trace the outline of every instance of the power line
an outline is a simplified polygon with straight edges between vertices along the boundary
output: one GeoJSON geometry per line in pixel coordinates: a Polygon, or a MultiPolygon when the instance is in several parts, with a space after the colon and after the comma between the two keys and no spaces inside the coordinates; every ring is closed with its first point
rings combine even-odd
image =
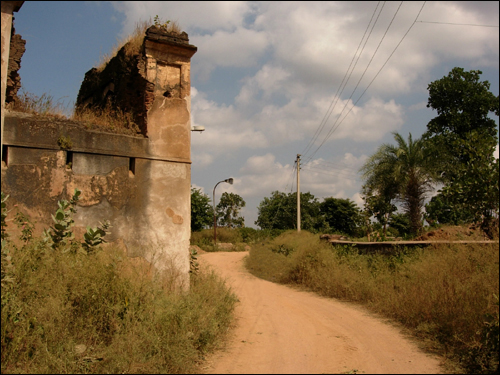
{"type": "Polygon", "coordinates": [[[311,157],[312,157],[333,133],[341,124],[350,113],[369,88],[385,66],[405,38],[416,22],[425,5],[426,2],[424,2],[414,21],[392,52],[377,73],[369,84],[347,113],[344,117],[330,132],[319,147],[317,148],[315,152],[311,157]]]}
{"type": "MultiPolygon", "coordinates": [[[[338,125],[336,125],[339,119],[347,106],[349,101],[358,87],[360,83],[377,52],[387,33],[400,9],[402,2],[401,2],[397,9],[386,30],[378,45],[371,58],[358,82],[355,87],[341,112],[330,130],[324,139],[309,158],[310,161],[322,146],[331,136],[338,127],[352,110],[357,102],[359,101],[373,81],[379,74],[381,69],[383,68],[394,52],[395,50],[392,52],[389,58],[379,71],[375,77],[361,95],[353,106],[342,120],[338,125]]],[[[410,28],[414,25],[416,19],[410,28]]],[[[419,15],[423,7],[423,5],[419,13],[419,15]]],[[[405,37],[409,30],[403,37],[405,37]]],[[[400,45],[401,41],[396,48],[400,45]]],[[[418,20],[418,14],[417,17],[418,20]]]]}
{"type": "Polygon", "coordinates": [[[339,172],[333,172],[335,171],[329,172],[324,169],[317,169],[309,167],[305,167],[302,169],[306,170],[313,171],[311,172],[322,174],[333,176],[339,176],[349,178],[353,178],[353,179],[357,177],[358,176],[349,172],[345,172],[345,173],[341,171],[339,172]]]}
{"type": "Polygon", "coordinates": [[[304,155],[307,153],[321,133],[327,121],[336,105],[352,74],[366,45],[366,43],[370,37],[374,26],[377,22],[379,17],[382,10],[385,5],[385,1],[380,11],[376,19],[361,51],[358,56],[358,52],[363,42],[374,17],[378,8],[380,4],[379,0],[375,9],[362,37],[354,55],[346,72],[329,107],[322,120],[318,128],[308,144],[302,153],[304,155]],[[349,72],[355,59],[356,61],[350,73],[349,72]],[[346,78],[349,73],[348,79],[346,78]]]}
{"type": "Polygon", "coordinates": [[[448,25],[470,26],[481,27],[500,27],[497,25],[488,25],[472,24],[454,23],[441,22],[431,21],[417,21],[415,22],[422,23],[443,24],[448,25]]]}

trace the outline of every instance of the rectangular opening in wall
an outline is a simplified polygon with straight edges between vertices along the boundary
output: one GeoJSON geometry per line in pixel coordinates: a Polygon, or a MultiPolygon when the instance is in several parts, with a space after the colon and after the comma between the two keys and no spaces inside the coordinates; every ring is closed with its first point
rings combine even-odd
{"type": "Polygon", "coordinates": [[[3,145],[2,148],[2,166],[8,167],[8,146],[3,145]]]}
{"type": "Polygon", "coordinates": [[[73,167],[73,152],[71,151],[66,151],[66,166],[68,169],[72,169],[73,167]]]}
{"type": "Polygon", "coordinates": [[[136,162],[136,158],[132,158],[134,157],[130,158],[129,159],[129,176],[133,177],[135,174],[136,162]]]}
{"type": "Polygon", "coordinates": [[[168,98],[181,98],[181,65],[176,65],[166,64],[158,61],[157,66],[157,75],[156,80],[155,91],[156,95],[162,95],[168,98]]]}

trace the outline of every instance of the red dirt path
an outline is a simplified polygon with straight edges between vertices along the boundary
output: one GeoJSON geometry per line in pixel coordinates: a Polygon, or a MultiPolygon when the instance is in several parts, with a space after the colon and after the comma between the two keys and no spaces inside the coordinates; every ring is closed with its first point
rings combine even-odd
{"type": "Polygon", "coordinates": [[[217,252],[201,254],[198,259],[202,265],[209,265],[225,277],[240,301],[236,308],[236,326],[230,336],[226,349],[207,358],[204,370],[208,373],[232,374],[249,373],[382,373],[440,373],[439,359],[423,353],[395,327],[371,315],[360,307],[297,290],[260,279],[248,273],[242,262],[248,252],[217,252]]]}

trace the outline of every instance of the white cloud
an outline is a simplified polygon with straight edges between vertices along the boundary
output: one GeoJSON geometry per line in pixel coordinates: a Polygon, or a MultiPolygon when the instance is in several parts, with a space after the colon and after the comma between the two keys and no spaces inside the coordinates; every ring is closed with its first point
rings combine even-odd
{"type": "Polygon", "coordinates": [[[268,44],[265,33],[243,28],[238,28],[234,31],[219,30],[212,34],[199,35],[195,35],[190,39],[190,43],[194,43],[198,48],[196,60],[203,61],[203,64],[194,65],[193,73],[200,74],[202,79],[208,79],[211,72],[215,67],[245,67],[254,66],[265,50],[268,44]]]}
{"type": "Polygon", "coordinates": [[[264,155],[257,155],[249,158],[244,165],[240,169],[242,185],[238,192],[243,196],[270,196],[271,192],[276,190],[283,191],[283,187],[291,188],[293,172],[293,166],[289,165],[283,165],[276,161],[275,155],[268,153],[264,155]]]}
{"type": "Polygon", "coordinates": [[[150,1],[126,1],[112,3],[116,9],[125,14],[126,18],[124,28],[126,32],[131,32],[135,23],[139,20],[147,20],[152,19],[157,15],[163,20],[169,20],[178,22],[183,30],[189,31],[194,30],[198,32],[209,33],[218,30],[231,30],[243,24],[245,17],[253,12],[251,3],[242,1],[235,1],[225,2],[221,1],[213,2],[172,2],[150,1]]]}

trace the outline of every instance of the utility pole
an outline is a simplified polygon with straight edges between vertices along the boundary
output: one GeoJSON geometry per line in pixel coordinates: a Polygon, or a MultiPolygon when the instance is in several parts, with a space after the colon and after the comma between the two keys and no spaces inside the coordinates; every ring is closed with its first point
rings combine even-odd
{"type": "Polygon", "coordinates": [[[297,231],[300,232],[301,230],[301,223],[300,204],[300,158],[301,154],[297,154],[297,161],[296,159],[297,167],[297,231]]]}

